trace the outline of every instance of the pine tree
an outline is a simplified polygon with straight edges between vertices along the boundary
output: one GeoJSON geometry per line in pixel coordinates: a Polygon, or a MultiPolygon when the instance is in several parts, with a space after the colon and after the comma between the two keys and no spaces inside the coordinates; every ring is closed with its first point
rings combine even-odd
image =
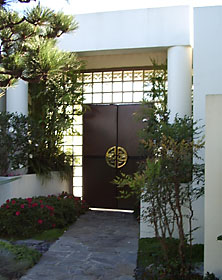
{"type": "MultiPolygon", "coordinates": [[[[65,33],[71,32],[76,30],[77,26],[73,16],[67,15],[61,12],[56,12],[47,8],[42,8],[39,3],[32,9],[28,10],[21,16],[16,12],[5,6],[9,1],[7,0],[0,2],[0,91],[4,91],[20,78],[29,83],[29,114],[28,121],[30,125],[29,128],[28,154],[32,156],[29,160],[28,164],[31,171],[38,174],[47,174],[53,170],[58,170],[62,172],[70,172],[71,156],[66,154],[62,151],[61,146],[65,132],[70,131],[74,134],[73,127],[73,122],[74,115],[67,115],[67,108],[73,108],[73,114],[82,114],[81,106],[72,106],[82,104],[82,94],[81,85],[78,81],[78,77],[82,64],[78,59],[76,54],[60,50],[56,45],[57,39],[65,33]]],[[[30,0],[17,0],[21,2],[30,0]]]]}
{"type": "MultiPolygon", "coordinates": [[[[56,13],[48,8],[42,8],[39,4],[34,8],[25,12],[23,16],[19,16],[17,12],[5,8],[4,5],[7,1],[2,1],[0,8],[0,88],[3,89],[11,85],[16,80],[20,78],[30,83],[37,83],[51,79],[59,73],[66,73],[70,71],[77,70],[80,66],[75,54],[70,53],[59,50],[56,45],[56,39],[60,37],[63,34],[76,30],[77,24],[72,16],[60,12],[56,13]]],[[[20,0],[20,2],[29,1],[27,0],[20,0]]]]}
{"type": "Polygon", "coordinates": [[[30,3],[32,1],[37,1],[35,0],[0,0],[0,6],[6,6],[6,5],[11,3],[12,2],[28,3],[30,3]]]}

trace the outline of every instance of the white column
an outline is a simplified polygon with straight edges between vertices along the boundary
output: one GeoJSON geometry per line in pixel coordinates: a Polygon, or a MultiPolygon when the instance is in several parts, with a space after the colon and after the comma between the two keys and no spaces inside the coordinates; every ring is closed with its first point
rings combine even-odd
{"type": "Polygon", "coordinates": [[[174,122],[173,121],[177,113],[179,117],[183,117],[186,115],[191,117],[192,104],[191,99],[192,77],[192,48],[184,46],[176,46],[168,49],[168,109],[170,112],[170,122],[174,122]]]}
{"type": "Polygon", "coordinates": [[[206,100],[206,128],[205,141],[205,179],[206,177],[205,186],[205,224],[204,257],[204,272],[212,272],[220,279],[222,279],[222,241],[217,240],[217,236],[222,235],[222,163],[222,130],[221,126],[222,120],[221,108],[222,104],[222,95],[207,95],[206,100]]]}
{"type": "Polygon", "coordinates": [[[18,80],[18,82],[13,86],[7,89],[6,98],[6,111],[10,113],[14,113],[16,112],[19,114],[28,115],[28,83],[22,80],[18,80]]]}

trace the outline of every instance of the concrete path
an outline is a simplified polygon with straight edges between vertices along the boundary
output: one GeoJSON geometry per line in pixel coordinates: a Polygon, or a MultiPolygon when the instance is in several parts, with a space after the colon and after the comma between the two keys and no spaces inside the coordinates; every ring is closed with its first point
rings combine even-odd
{"type": "Polygon", "coordinates": [[[132,214],[115,212],[89,211],[68,229],[60,239],[56,241],[42,257],[37,265],[30,269],[26,275],[21,278],[23,280],[73,280],[134,280],[133,272],[136,267],[137,250],[139,226],[132,214]]]}

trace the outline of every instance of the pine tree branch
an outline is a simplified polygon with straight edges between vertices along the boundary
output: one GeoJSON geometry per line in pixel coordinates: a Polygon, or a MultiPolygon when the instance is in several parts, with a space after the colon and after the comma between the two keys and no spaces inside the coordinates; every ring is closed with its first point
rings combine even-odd
{"type": "Polygon", "coordinates": [[[15,26],[20,24],[26,20],[26,19],[24,16],[22,19],[17,22],[11,22],[7,24],[0,26],[0,30],[2,30],[8,28],[13,28],[15,26]]]}

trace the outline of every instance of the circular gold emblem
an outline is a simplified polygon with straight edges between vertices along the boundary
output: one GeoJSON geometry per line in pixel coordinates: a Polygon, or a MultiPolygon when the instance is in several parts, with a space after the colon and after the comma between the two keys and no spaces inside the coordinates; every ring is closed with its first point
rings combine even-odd
{"type": "Polygon", "coordinates": [[[122,168],[127,162],[128,156],[126,150],[122,147],[118,147],[114,146],[110,148],[109,148],[106,153],[106,161],[109,166],[113,168],[122,168]]]}

